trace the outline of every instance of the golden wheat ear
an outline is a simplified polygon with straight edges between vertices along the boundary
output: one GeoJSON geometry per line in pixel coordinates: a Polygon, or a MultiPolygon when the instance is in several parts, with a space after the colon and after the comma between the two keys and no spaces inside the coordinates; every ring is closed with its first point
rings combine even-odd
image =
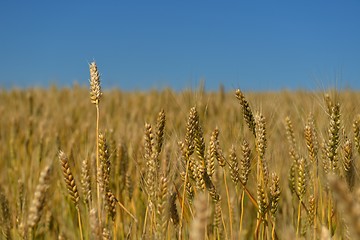
{"type": "Polygon", "coordinates": [[[248,102],[245,98],[245,97],[243,93],[240,89],[237,89],[235,93],[236,97],[239,101],[240,105],[242,106],[243,114],[244,119],[249,129],[253,134],[256,138],[255,125],[255,120],[252,111],[248,102]]]}
{"type": "Polygon", "coordinates": [[[256,137],[255,139],[256,149],[258,156],[258,182],[263,180],[266,187],[269,179],[269,172],[266,159],[265,158],[265,152],[267,147],[266,128],[266,124],[265,117],[260,113],[258,113],[255,117],[255,121],[256,125],[255,127],[256,137]]]}
{"type": "Polygon", "coordinates": [[[166,236],[167,228],[167,221],[169,217],[169,215],[168,208],[169,210],[168,201],[168,180],[165,176],[161,175],[159,179],[159,184],[157,196],[158,201],[157,205],[156,220],[156,235],[159,240],[165,236],[166,236]]]}
{"type": "Polygon", "coordinates": [[[317,163],[317,158],[319,146],[318,147],[319,144],[317,138],[317,132],[315,127],[314,118],[312,114],[309,115],[311,116],[309,116],[306,124],[304,130],[304,134],[306,142],[306,144],[309,154],[310,161],[313,163],[317,163]]]}
{"type": "Polygon", "coordinates": [[[246,186],[248,179],[249,174],[251,169],[251,150],[249,146],[249,143],[244,139],[241,148],[242,146],[242,156],[240,160],[240,170],[239,168],[240,174],[240,180],[243,186],[246,186]]]}
{"type": "Polygon", "coordinates": [[[71,199],[74,204],[77,211],[78,221],[79,226],[80,238],[81,240],[83,239],[82,226],[80,211],[79,206],[79,199],[80,199],[77,186],[75,182],[75,180],[71,170],[69,164],[68,158],[64,152],[60,150],[58,154],[59,159],[62,169],[63,176],[68,190],[69,195],[71,199]]]}
{"type": "Polygon", "coordinates": [[[84,201],[87,206],[89,211],[90,211],[92,204],[92,196],[91,181],[90,170],[88,162],[88,159],[84,159],[82,162],[81,173],[81,183],[82,191],[85,196],[84,197],[84,201]]]}
{"type": "Polygon", "coordinates": [[[239,168],[238,163],[235,146],[233,144],[230,150],[229,158],[229,162],[230,174],[231,179],[235,185],[237,185],[240,179],[240,172],[239,168]]]}
{"type": "Polygon", "coordinates": [[[90,81],[89,79],[90,85],[90,98],[92,103],[98,105],[101,97],[102,95],[100,81],[100,75],[97,68],[96,62],[92,62],[89,66],[90,72],[90,81]]]}
{"type": "Polygon", "coordinates": [[[164,140],[164,130],[165,128],[166,118],[164,110],[161,110],[158,115],[156,126],[156,131],[155,136],[156,142],[155,147],[157,154],[161,154],[159,153],[161,152],[164,140]]]}
{"type": "Polygon", "coordinates": [[[357,115],[353,121],[353,128],[354,142],[354,146],[357,152],[360,154],[360,115],[357,115]]]}
{"type": "Polygon", "coordinates": [[[60,150],[58,154],[58,157],[62,168],[62,172],[64,180],[66,184],[67,189],[70,197],[75,206],[78,207],[79,199],[79,195],[76,183],[74,177],[70,168],[68,158],[64,152],[60,150]]]}
{"type": "Polygon", "coordinates": [[[355,183],[355,165],[353,157],[353,153],[352,142],[350,139],[346,139],[344,143],[342,148],[343,150],[344,159],[343,162],[343,166],[344,168],[346,181],[348,185],[350,191],[352,191],[354,187],[355,183]]]}
{"type": "Polygon", "coordinates": [[[340,118],[341,114],[340,113],[340,105],[340,103],[333,104],[331,111],[329,128],[328,130],[329,138],[326,145],[326,154],[329,166],[330,171],[334,173],[338,173],[339,168],[338,163],[338,149],[340,141],[340,123],[341,125],[340,118]]]}

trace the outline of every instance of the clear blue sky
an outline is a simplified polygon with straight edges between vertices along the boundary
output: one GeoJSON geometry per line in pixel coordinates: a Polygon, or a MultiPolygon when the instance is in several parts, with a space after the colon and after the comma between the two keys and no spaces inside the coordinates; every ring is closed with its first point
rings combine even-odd
{"type": "Polygon", "coordinates": [[[201,79],[205,80],[206,89],[217,89],[221,82],[228,90],[240,87],[245,90],[272,90],[305,88],[310,89],[324,89],[331,87],[360,89],[360,1],[211,1],[155,1],[2,1],[0,5],[0,87],[9,87],[48,86],[54,83],[60,86],[71,86],[75,81],[84,86],[88,84],[88,63],[95,59],[102,75],[102,83],[104,87],[119,87],[125,90],[160,88],[168,86],[178,90],[197,87],[201,79]]]}

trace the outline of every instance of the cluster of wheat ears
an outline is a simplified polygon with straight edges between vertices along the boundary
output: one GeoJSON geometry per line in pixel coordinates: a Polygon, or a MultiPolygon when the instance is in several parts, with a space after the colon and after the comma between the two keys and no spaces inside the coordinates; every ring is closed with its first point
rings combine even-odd
{"type": "Polygon", "coordinates": [[[97,64],[93,61],[90,65],[90,101],[83,87],[16,90],[0,91],[0,175],[0,219],[1,239],[291,239],[360,239],[360,192],[358,188],[357,160],[360,155],[360,95],[351,91],[321,93],[299,92],[262,93],[244,93],[239,89],[229,94],[221,87],[218,92],[206,92],[202,89],[177,93],[171,90],[126,93],[116,90],[102,92],[97,64]]]}

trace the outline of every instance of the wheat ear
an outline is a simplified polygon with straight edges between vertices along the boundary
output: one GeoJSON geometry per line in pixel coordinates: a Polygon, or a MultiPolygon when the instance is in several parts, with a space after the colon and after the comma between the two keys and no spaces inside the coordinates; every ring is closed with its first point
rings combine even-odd
{"type": "Polygon", "coordinates": [[[360,154],[360,115],[357,115],[354,120],[353,122],[353,126],[354,142],[354,146],[358,153],[360,154]]]}
{"type": "Polygon", "coordinates": [[[216,154],[217,156],[216,142],[218,138],[219,132],[218,128],[216,127],[212,133],[210,138],[208,151],[208,155],[206,159],[206,165],[207,173],[211,178],[214,173],[215,173],[215,159],[217,158],[216,154]]]}
{"type": "Polygon", "coordinates": [[[90,170],[87,158],[82,161],[81,176],[81,185],[83,194],[85,195],[84,200],[84,201],[88,208],[88,210],[89,212],[92,206],[92,201],[91,182],[90,170]]]}
{"type": "Polygon", "coordinates": [[[164,139],[164,132],[166,120],[166,118],[164,110],[161,110],[158,115],[156,126],[156,144],[155,148],[157,153],[160,154],[163,145],[164,139]]]}
{"type": "Polygon", "coordinates": [[[271,177],[270,194],[269,192],[270,198],[270,205],[269,203],[270,213],[273,221],[272,232],[272,239],[276,239],[275,237],[275,233],[276,219],[275,215],[278,209],[279,202],[281,190],[280,189],[280,183],[278,175],[276,173],[272,173],[271,177]]]}
{"type": "Polygon", "coordinates": [[[306,144],[309,154],[310,161],[313,163],[317,163],[318,146],[317,133],[315,128],[314,119],[313,115],[311,113],[304,128],[304,134],[306,142],[306,144]]]}
{"type": "Polygon", "coordinates": [[[83,239],[82,226],[80,211],[79,206],[79,195],[76,183],[70,168],[68,158],[64,152],[60,150],[58,154],[59,159],[62,169],[63,176],[71,199],[74,204],[77,211],[79,228],[80,236],[81,240],[83,239]]]}
{"type": "Polygon", "coordinates": [[[256,145],[256,150],[258,154],[258,180],[263,180],[266,187],[269,177],[269,176],[267,164],[265,160],[265,151],[267,147],[266,131],[265,124],[265,117],[260,113],[259,113],[255,116],[256,128],[255,127],[256,135],[255,141],[256,145]]]}
{"type": "Polygon", "coordinates": [[[89,66],[90,72],[90,81],[89,79],[90,85],[90,98],[92,103],[96,105],[99,105],[100,99],[102,95],[100,81],[100,75],[97,68],[96,62],[92,62],[89,66]]]}
{"type": "Polygon", "coordinates": [[[58,154],[58,157],[62,168],[62,172],[67,188],[69,194],[71,199],[73,202],[76,208],[78,208],[79,196],[77,187],[74,177],[70,168],[68,158],[64,152],[60,150],[58,154]]]}
{"type": "Polygon", "coordinates": [[[199,117],[197,116],[198,119],[196,127],[196,131],[194,140],[195,148],[196,153],[198,157],[198,161],[195,161],[196,167],[197,170],[195,171],[196,183],[197,187],[202,190],[205,190],[205,183],[203,178],[203,174],[206,172],[205,165],[205,144],[203,135],[203,131],[199,121],[199,117]]]}
{"type": "Polygon", "coordinates": [[[233,144],[230,150],[229,159],[229,163],[230,175],[231,179],[235,185],[237,185],[240,179],[239,167],[237,159],[236,150],[234,145],[233,144]]]}
{"type": "Polygon", "coordinates": [[[154,143],[155,144],[154,136],[151,124],[145,122],[144,143],[145,153],[145,157],[146,165],[147,169],[145,173],[145,179],[146,191],[148,195],[148,207],[152,210],[156,201],[155,198],[156,189],[155,185],[157,181],[156,180],[157,166],[156,159],[157,154],[155,151],[154,143]]]}
{"type": "Polygon", "coordinates": [[[168,213],[167,209],[168,200],[167,202],[168,196],[168,179],[164,176],[160,176],[159,181],[159,186],[158,195],[157,199],[158,199],[156,215],[156,235],[157,239],[160,239],[165,238],[166,234],[167,225],[168,213]]]}
{"type": "Polygon", "coordinates": [[[244,119],[253,135],[256,136],[255,127],[255,120],[249,104],[244,95],[240,89],[237,89],[235,94],[237,99],[238,99],[243,110],[243,115],[244,119]]]}
{"type": "Polygon", "coordinates": [[[339,102],[332,107],[330,117],[330,125],[328,130],[329,136],[329,138],[326,147],[326,152],[330,169],[330,171],[335,172],[339,171],[338,170],[338,161],[337,157],[338,151],[339,142],[340,124],[340,107],[339,102]]]}
{"type": "Polygon", "coordinates": [[[169,199],[169,210],[170,218],[172,221],[174,226],[177,227],[179,223],[179,217],[176,204],[177,194],[175,191],[174,193],[172,193],[169,199]]]}
{"type": "Polygon", "coordinates": [[[345,143],[343,145],[344,159],[343,163],[345,172],[346,181],[350,190],[351,191],[352,191],[355,183],[355,166],[354,162],[353,157],[352,143],[350,139],[346,139],[345,143]]]}

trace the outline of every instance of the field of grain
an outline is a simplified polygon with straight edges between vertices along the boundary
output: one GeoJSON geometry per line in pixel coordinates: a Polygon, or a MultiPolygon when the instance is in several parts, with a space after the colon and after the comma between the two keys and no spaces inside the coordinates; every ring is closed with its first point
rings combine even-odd
{"type": "Polygon", "coordinates": [[[51,87],[47,89],[0,90],[0,221],[1,239],[330,239],[360,239],[360,201],[358,163],[360,155],[360,93],[348,90],[315,92],[291,91],[253,93],[236,90],[226,92],[221,88],[215,92],[207,92],[202,89],[177,92],[170,90],[139,92],[125,92],[118,90],[101,90],[98,73],[95,65],[91,65],[91,87],[74,86],[70,88],[51,87]]]}

